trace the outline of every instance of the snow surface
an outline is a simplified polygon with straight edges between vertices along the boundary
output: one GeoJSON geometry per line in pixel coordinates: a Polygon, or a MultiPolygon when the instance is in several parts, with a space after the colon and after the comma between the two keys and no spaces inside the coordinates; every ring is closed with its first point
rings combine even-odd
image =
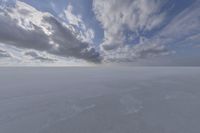
{"type": "Polygon", "coordinates": [[[147,67],[84,67],[78,67],[74,68],[0,68],[0,133],[200,133],[200,68],[196,67],[147,67]]]}

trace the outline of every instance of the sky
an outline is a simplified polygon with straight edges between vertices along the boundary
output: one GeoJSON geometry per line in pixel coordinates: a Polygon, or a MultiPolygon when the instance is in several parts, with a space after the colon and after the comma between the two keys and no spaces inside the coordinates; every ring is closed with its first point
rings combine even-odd
{"type": "Polygon", "coordinates": [[[200,66],[200,0],[41,0],[0,0],[0,66],[69,66],[100,65],[132,65],[149,66],[153,65],[170,66],[200,66]]]}

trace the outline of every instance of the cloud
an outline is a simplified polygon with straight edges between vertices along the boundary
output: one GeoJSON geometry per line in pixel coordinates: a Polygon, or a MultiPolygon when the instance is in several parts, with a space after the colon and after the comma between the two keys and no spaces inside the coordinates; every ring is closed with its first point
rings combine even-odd
{"type": "Polygon", "coordinates": [[[0,49],[0,58],[7,58],[12,57],[11,54],[4,50],[0,49]]]}
{"type": "Polygon", "coordinates": [[[162,6],[165,2],[154,0],[109,0],[110,1],[104,0],[94,0],[93,5],[93,9],[97,19],[99,20],[104,30],[104,39],[101,45],[101,49],[105,57],[105,60],[131,61],[135,60],[137,58],[141,58],[154,55],[162,55],[167,52],[167,49],[162,45],[155,43],[151,43],[143,34],[146,32],[152,31],[156,29],[161,27],[165,19],[166,13],[160,11],[162,6]],[[137,45],[132,42],[138,39],[137,45]],[[145,42],[142,40],[146,40],[145,42]]]}
{"type": "Polygon", "coordinates": [[[0,42],[6,44],[25,49],[32,49],[46,52],[52,54],[58,55],[64,57],[71,57],[97,63],[101,62],[101,58],[99,53],[90,45],[90,43],[79,40],[76,34],[72,30],[68,28],[66,23],[61,22],[52,15],[48,13],[39,11],[31,6],[17,0],[15,8],[11,8],[4,10],[0,13],[0,27],[1,25],[0,34],[0,42]]]}
{"type": "Polygon", "coordinates": [[[90,28],[87,27],[82,19],[82,16],[80,14],[76,15],[73,12],[73,6],[70,4],[68,4],[68,5],[64,11],[59,14],[59,17],[62,21],[67,22],[67,27],[71,29],[72,31],[76,33],[77,37],[81,40],[85,42],[92,43],[93,43],[93,38],[94,40],[95,35],[94,31],[90,28]]]}
{"type": "Polygon", "coordinates": [[[185,41],[189,42],[186,44],[190,44],[196,42],[196,43],[199,42],[200,30],[200,13],[199,15],[200,10],[199,5],[200,5],[200,1],[196,1],[190,6],[184,10],[184,11],[179,14],[161,31],[157,38],[160,42],[167,44],[175,44],[182,43],[185,41]]]}
{"type": "Polygon", "coordinates": [[[29,52],[25,52],[24,55],[32,57],[33,60],[38,60],[42,62],[52,62],[56,61],[56,60],[45,56],[40,54],[35,51],[27,51],[29,52]]]}
{"type": "Polygon", "coordinates": [[[199,44],[200,22],[200,17],[199,13],[200,11],[199,4],[200,6],[200,1],[196,1],[178,14],[172,14],[176,16],[171,20],[169,10],[171,9],[165,10],[166,4],[167,1],[155,0],[105,0],[94,0],[93,5],[93,10],[95,14],[97,19],[101,24],[104,31],[104,38],[101,47],[102,53],[106,62],[111,62],[115,61],[120,62],[131,62],[136,61],[139,59],[157,56],[161,56],[176,53],[174,50],[172,45],[176,45],[181,43],[192,44],[199,44]]]}
{"type": "MultiPolygon", "coordinates": [[[[182,45],[190,45],[191,49],[199,47],[200,29],[200,7],[199,9],[200,1],[197,0],[186,7],[176,6],[177,2],[157,0],[93,0],[93,9],[95,17],[100,23],[101,28],[103,29],[104,37],[102,41],[99,45],[94,45],[96,38],[100,38],[98,28],[94,31],[89,24],[84,22],[84,17],[89,18],[94,17],[90,14],[87,16],[83,16],[69,3],[64,10],[63,8],[56,12],[55,16],[47,12],[43,12],[23,2],[12,0],[0,0],[0,43],[7,45],[1,48],[6,48],[9,46],[18,49],[23,52],[18,52],[8,51],[8,53],[17,54],[17,57],[23,60],[23,56],[28,56],[31,61],[48,61],[52,57],[56,57],[58,60],[62,58],[63,60],[74,59],[95,63],[106,62],[132,62],[158,56],[163,56],[175,53],[182,45]],[[182,8],[174,13],[171,12],[171,8],[182,8]],[[29,51],[24,55],[24,51],[29,51]],[[173,7],[169,7],[174,4],[176,5],[173,7]],[[47,56],[43,53],[47,53],[47,56]]],[[[57,8],[52,2],[50,2],[52,7],[57,8]]]]}
{"type": "Polygon", "coordinates": [[[156,44],[157,43],[153,44],[145,44],[137,45],[134,47],[127,46],[121,47],[115,50],[107,51],[109,52],[104,52],[105,59],[105,62],[135,62],[139,59],[154,57],[160,55],[167,55],[171,53],[164,45],[156,44]]]}
{"type": "Polygon", "coordinates": [[[14,7],[16,2],[16,0],[0,0],[0,9],[4,9],[8,7],[14,7]]]}
{"type": "Polygon", "coordinates": [[[64,12],[60,14],[60,17],[63,18],[68,21],[69,24],[74,25],[78,27],[80,26],[80,23],[82,23],[82,20],[80,15],[77,16],[72,13],[73,12],[73,8],[71,4],[69,4],[66,9],[65,11],[64,9],[64,12]]]}
{"type": "Polygon", "coordinates": [[[108,50],[116,48],[121,46],[126,45],[126,40],[128,39],[126,35],[127,29],[130,33],[131,32],[135,33],[135,37],[136,37],[140,36],[140,32],[144,32],[147,31],[152,30],[159,27],[165,18],[165,13],[160,13],[160,10],[162,3],[161,1],[153,0],[133,0],[135,1],[129,0],[94,0],[93,7],[93,9],[97,18],[100,22],[101,23],[105,33],[103,45],[104,50],[108,50]]]}

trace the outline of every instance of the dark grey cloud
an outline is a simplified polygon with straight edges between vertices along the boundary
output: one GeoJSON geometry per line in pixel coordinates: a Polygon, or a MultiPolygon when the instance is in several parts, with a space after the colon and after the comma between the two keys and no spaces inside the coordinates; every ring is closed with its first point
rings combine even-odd
{"type": "Polygon", "coordinates": [[[51,16],[52,17],[44,17],[44,21],[45,23],[49,23],[51,25],[54,32],[50,37],[51,37],[53,41],[57,44],[59,44],[59,48],[57,50],[53,51],[51,51],[51,53],[62,56],[68,56],[75,57],[79,59],[84,59],[93,62],[100,62],[101,60],[100,54],[93,48],[90,48],[89,44],[85,42],[82,42],[76,38],[76,36],[67,28],[56,19],[55,18],[51,16]]]}
{"type": "MultiPolygon", "coordinates": [[[[20,26],[19,24],[20,22],[24,22],[23,17],[18,19],[14,19],[10,16],[9,11],[12,15],[12,9],[10,10],[1,10],[0,13],[0,42],[9,45],[24,49],[33,49],[35,50],[49,52],[47,53],[58,55],[64,57],[73,57],[79,59],[83,59],[87,61],[92,62],[98,63],[101,62],[101,58],[99,53],[87,43],[81,41],[77,39],[76,35],[72,33],[72,31],[65,26],[59,21],[54,17],[51,15],[42,16],[42,21],[44,25],[47,24],[51,27],[53,31],[51,35],[48,35],[44,30],[42,26],[41,27],[31,22],[29,23],[34,30],[29,30],[20,26]],[[55,50],[55,44],[59,46],[55,50]],[[53,44],[49,43],[53,41],[53,44]]],[[[22,13],[21,12],[21,11],[18,13],[24,15],[24,9],[22,13]]]]}
{"type": "Polygon", "coordinates": [[[34,51],[27,51],[29,52],[25,52],[24,55],[29,56],[30,56],[34,59],[32,60],[40,60],[42,62],[53,62],[57,60],[51,58],[40,55],[36,52],[34,51]]]}
{"type": "Polygon", "coordinates": [[[0,33],[0,39],[1,43],[12,45],[13,45],[20,48],[24,48],[40,50],[42,51],[50,49],[51,47],[49,44],[49,37],[43,32],[41,28],[35,25],[33,25],[35,29],[34,31],[29,31],[18,26],[17,23],[18,22],[13,21],[9,16],[5,15],[1,16],[0,17],[0,28],[1,26],[0,33]]]}

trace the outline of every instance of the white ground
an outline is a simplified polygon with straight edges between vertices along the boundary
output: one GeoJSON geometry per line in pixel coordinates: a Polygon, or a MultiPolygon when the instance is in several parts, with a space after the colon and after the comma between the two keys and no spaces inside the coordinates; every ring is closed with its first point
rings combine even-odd
{"type": "Polygon", "coordinates": [[[78,68],[0,68],[0,133],[200,133],[200,68],[186,68],[176,67],[162,68],[157,67],[153,68],[113,67],[78,68]]]}

